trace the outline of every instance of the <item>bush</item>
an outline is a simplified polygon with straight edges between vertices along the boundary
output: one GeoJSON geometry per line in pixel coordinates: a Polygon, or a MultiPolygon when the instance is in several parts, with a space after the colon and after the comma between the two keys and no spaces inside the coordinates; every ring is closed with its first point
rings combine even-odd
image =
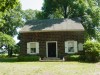
{"type": "Polygon", "coordinates": [[[86,57],[85,60],[91,62],[96,62],[100,60],[99,58],[100,56],[100,43],[96,42],[88,41],[84,44],[85,56],[86,57]]]}
{"type": "Polygon", "coordinates": [[[78,61],[79,59],[79,55],[68,55],[64,56],[65,61],[78,61]]]}
{"type": "Polygon", "coordinates": [[[5,54],[0,54],[0,58],[5,58],[9,56],[5,54]]]}
{"type": "Polygon", "coordinates": [[[17,62],[17,57],[6,57],[4,58],[0,58],[0,62],[17,62]]]}
{"type": "Polygon", "coordinates": [[[23,56],[18,56],[18,61],[39,61],[39,56],[35,55],[27,55],[23,56]]]}
{"type": "Polygon", "coordinates": [[[80,61],[85,61],[86,57],[85,55],[80,55],[79,58],[80,61]]]}

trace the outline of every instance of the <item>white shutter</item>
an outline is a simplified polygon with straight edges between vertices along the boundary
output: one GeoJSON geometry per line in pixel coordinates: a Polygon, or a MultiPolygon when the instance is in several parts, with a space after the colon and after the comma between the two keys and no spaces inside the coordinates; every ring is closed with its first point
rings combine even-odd
{"type": "Polygon", "coordinates": [[[39,53],[39,42],[36,42],[36,53],[39,53]]]}
{"type": "Polygon", "coordinates": [[[31,53],[30,52],[30,43],[27,43],[27,54],[31,53]]]}
{"type": "Polygon", "coordinates": [[[77,50],[77,41],[74,41],[74,51],[76,54],[77,50]]]}
{"type": "Polygon", "coordinates": [[[83,50],[83,45],[84,44],[80,43],[78,45],[78,50],[81,51],[83,50]]]}
{"type": "Polygon", "coordinates": [[[66,41],[65,44],[65,53],[68,53],[68,41],[66,41]]]}

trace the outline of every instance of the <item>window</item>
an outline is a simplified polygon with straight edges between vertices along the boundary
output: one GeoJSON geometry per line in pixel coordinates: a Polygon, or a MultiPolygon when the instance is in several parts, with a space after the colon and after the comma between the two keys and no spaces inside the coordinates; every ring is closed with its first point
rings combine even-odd
{"type": "Polygon", "coordinates": [[[66,41],[65,44],[65,53],[76,53],[77,51],[77,41],[66,41]]]}
{"type": "Polygon", "coordinates": [[[27,45],[27,54],[35,54],[39,53],[39,43],[37,42],[28,42],[27,45]]]}

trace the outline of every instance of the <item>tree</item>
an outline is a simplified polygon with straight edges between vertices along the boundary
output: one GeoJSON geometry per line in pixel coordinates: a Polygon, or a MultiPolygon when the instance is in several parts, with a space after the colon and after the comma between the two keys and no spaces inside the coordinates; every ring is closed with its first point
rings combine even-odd
{"type": "Polygon", "coordinates": [[[0,28],[1,32],[5,33],[11,36],[13,36],[17,34],[17,28],[21,27],[24,23],[24,21],[22,19],[22,13],[21,9],[20,4],[18,6],[13,9],[10,9],[8,14],[5,15],[3,19],[5,20],[5,21],[4,25],[0,28]]]}
{"type": "Polygon", "coordinates": [[[11,36],[13,36],[17,34],[17,28],[21,27],[24,23],[24,21],[22,19],[22,12],[21,8],[20,3],[13,9],[10,9],[8,14],[5,15],[3,19],[5,20],[5,21],[4,25],[0,28],[1,32],[2,32],[11,36]]]}
{"type": "Polygon", "coordinates": [[[0,34],[0,47],[5,46],[8,51],[8,56],[12,56],[12,48],[15,44],[15,42],[12,37],[6,34],[3,34],[1,31],[0,34]]]}
{"type": "Polygon", "coordinates": [[[3,25],[5,21],[2,19],[5,14],[7,14],[9,9],[13,9],[13,8],[17,6],[15,5],[17,5],[19,1],[17,0],[0,0],[0,27],[3,26],[3,25]]]}
{"type": "Polygon", "coordinates": [[[26,22],[27,21],[34,19],[35,20],[36,18],[37,20],[36,15],[39,11],[38,10],[26,9],[28,10],[23,10],[23,18],[26,22]]]}
{"type": "Polygon", "coordinates": [[[49,15],[55,13],[57,11],[61,12],[59,13],[62,14],[64,18],[73,17],[79,16],[83,15],[84,7],[85,6],[81,4],[85,1],[81,0],[44,0],[44,4],[42,8],[43,12],[45,12],[45,16],[48,18],[49,15]]]}
{"type": "Polygon", "coordinates": [[[36,14],[36,18],[39,19],[46,19],[45,13],[42,11],[38,11],[36,14]]]}
{"type": "MultiPolygon", "coordinates": [[[[6,47],[8,51],[8,55],[11,56],[12,54],[12,47],[14,46],[15,42],[11,36],[14,36],[16,32],[16,28],[19,26],[17,26],[17,22],[20,22],[20,19],[18,17],[16,20],[15,15],[19,16],[18,15],[18,12],[15,12],[15,10],[18,11],[16,8],[18,7],[19,9],[18,5],[19,7],[19,0],[3,0],[1,1],[0,2],[0,42],[1,46],[0,47],[3,46],[5,46],[6,47]],[[14,22],[15,20],[16,22],[16,23],[14,22]]],[[[20,24],[22,23],[18,23],[20,24]]]]}
{"type": "Polygon", "coordinates": [[[82,22],[85,29],[88,34],[90,39],[95,38],[96,40],[96,36],[99,34],[95,32],[99,31],[97,30],[100,25],[100,9],[98,5],[99,4],[95,2],[97,1],[95,0],[90,1],[92,0],[88,0],[86,4],[87,5],[85,13],[82,19],[84,21],[82,22]]]}

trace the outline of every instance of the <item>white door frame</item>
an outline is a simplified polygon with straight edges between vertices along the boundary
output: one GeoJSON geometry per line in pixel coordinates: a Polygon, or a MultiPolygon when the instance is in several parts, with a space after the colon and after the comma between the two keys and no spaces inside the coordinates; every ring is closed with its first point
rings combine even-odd
{"type": "Polygon", "coordinates": [[[46,57],[48,57],[48,43],[56,43],[56,57],[58,57],[58,52],[57,41],[46,41],[46,57]]]}

